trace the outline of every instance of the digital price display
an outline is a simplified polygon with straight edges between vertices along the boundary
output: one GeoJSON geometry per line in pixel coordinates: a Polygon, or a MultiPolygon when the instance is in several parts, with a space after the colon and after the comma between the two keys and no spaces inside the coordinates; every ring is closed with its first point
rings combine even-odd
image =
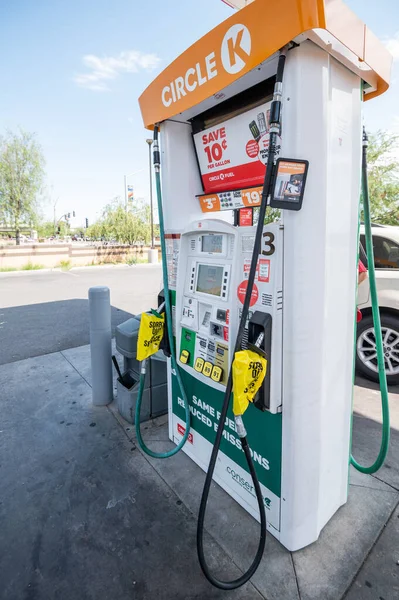
{"type": "Polygon", "coordinates": [[[207,253],[222,253],[223,237],[222,235],[203,235],[201,245],[201,251],[207,253]]]}

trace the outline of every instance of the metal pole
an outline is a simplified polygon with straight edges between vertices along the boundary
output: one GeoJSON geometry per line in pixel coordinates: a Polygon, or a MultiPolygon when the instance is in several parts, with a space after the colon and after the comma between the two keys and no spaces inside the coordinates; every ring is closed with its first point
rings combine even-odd
{"type": "Polygon", "coordinates": [[[153,202],[152,179],[152,172],[151,151],[151,147],[153,140],[151,139],[147,139],[146,142],[148,143],[149,151],[149,167],[150,189],[150,216],[151,238],[151,249],[155,249],[154,239],[154,235],[153,212],[153,202]]]}
{"type": "Polygon", "coordinates": [[[109,404],[113,399],[112,358],[111,333],[111,318],[110,291],[108,287],[102,286],[90,287],[88,295],[89,299],[90,333],[91,363],[92,385],[92,401],[94,406],[104,406],[109,404]]]}
{"type": "Polygon", "coordinates": [[[125,202],[125,212],[127,213],[128,202],[127,197],[127,177],[128,176],[124,175],[124,184],[125,202]]]}
{"type": "Polygon", "coordinates": [[[153,250],[155,246],[154,243],[154,233],[153,212],[153,201],[152,180],[152,175],[151,154],[151,145],[149,145],[149,166],[150,188],[150,203],[151,231],[151,247],[153,250]]]}

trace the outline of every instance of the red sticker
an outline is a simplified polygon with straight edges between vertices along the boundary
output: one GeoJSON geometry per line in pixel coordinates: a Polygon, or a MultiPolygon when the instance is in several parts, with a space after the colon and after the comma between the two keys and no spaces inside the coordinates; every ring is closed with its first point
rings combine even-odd
{"type": "MultiPolygon", "coordinates": [[[[248,279],[250,270],[251,263],[251,259],[245,259],[244,262],[243,269],[243,273],[244,279],[248,279]]],[[[259,260],[256,267],[255,281],[256,280],[258,279],[259,265],[259,260]]]]}
{"type": "MultiPolygon", "coordinates": [[[[244,303],[245,297],[248,284],[248,283],[247,279],[239,284],[237,291],[237,294],[238,298],[243,305],[244,303]]],[[[257,302],[259,295],[258,289],[255,283],[252,290],[250,302],[250,306],[252,306],[257,302]]]]}
{"type": "Polygon", "coordinates": [[[252,226],[253,224],[253,209],[251,208],[243,208],[239,209],[239,225],[242,226],[252,226]]]}
{"type": "Polygon", "coordinates": [[[259,152],[259,148],[258,144],[255,140],[251,140],[247,142],[246,147],[246,151],[247,155],[251,158],[253,158],[257,157],[259,152]]]}
{"type": "MultiPolygon", "coordinates": [[[[182,425],[178,423],[177,426],[177,430],[180,435],[184,436],[185,430],[185,429],[182,425]]],[[[191,432],[190,432],[187,439],[192,445],[193,443],[193,436],[191,432]]]]}
{"type": "Polygon", "coordinates": [[[261,282],[269,282],[270,278],[270,260],[268,259],[259,259],[258,266],[258,281],[261,282]]]}

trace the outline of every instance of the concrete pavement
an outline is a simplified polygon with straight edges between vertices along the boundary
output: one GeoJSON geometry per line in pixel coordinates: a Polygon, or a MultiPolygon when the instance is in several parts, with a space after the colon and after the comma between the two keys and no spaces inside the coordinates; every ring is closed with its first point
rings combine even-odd
{"type": "Polygon", "coordinates": [[[154,306],[161,286],[161,265],[134,265],[115,268],[96,267],[67,271],[39,272],[25,272],[0,276],[0,365],[6,363],[82,345],[89,343],[88,314],[88,288],[97,285],[105,285],[111,289],[112,321],[113,329],[131,316],[154,306]]]}
{"type": "MultiPolygon", "coordinates": [[[[2,394],[2,420],[0,438],[0,470],[1,492],[0,517],[0,599],[5,600],[154,600],[195,600],[224,598],[223,593],[210,587],[199,571],[193,545],[195,537],[195,520],[189,510],[135,447],[130,426],[121,427],[109,409],[92,407],[91,388],[78,372],[79,364],[66,359],[61,352],[5,365],[0,367],[0,389],[7,392],[2,394]]],[[[212,541],[214,563],[237,576],[238,570],[220,546],[212,541]]],[[[252,586],[248,585],[232,596],[241,600],[262,598],[252,586]]]]}
{"type": "MultiPolygon", "coordinates": [[[[324,529],[318,542],[299,552],[290,554],[269,534],[261,567],[249,585],[229,594],[212,588],[201,574],[195,551],[195,524],[204,473],[181,452],[171,459],[154,461],[142,455],[136,446],[132,428],[118,416],[115,406],[96,408],[91,405],[89,350],[86,346],[0,366],[0,388],[2,392],[2,412],[0,432],[0,479],[2,488],[0,510],[0,598],[6,600],[78,599],[199,600],[224,598],[286,600],[339,600],[346,596],[350,600],[394,600],[398,598],[399,550],[397,546],[399,486],[398,464],[399,394],[391,393],[392,419],[392,446],[387,466],[373,477],[351,472],[349,500],[324,529]]],[[[234,577],[247,566],[254,553],[258,532],[257,523],[214,484],[206,520],[208,557],[221,576],[234,577]]],[[[357,459],[372,460],[379,441],[378,399],[371,388],[358,386],[355,390],[355,411],[354,451],[357,459]]],[[[148,443],[157,451],[169,447],[165,418],[142,426],[148,443]]]]}

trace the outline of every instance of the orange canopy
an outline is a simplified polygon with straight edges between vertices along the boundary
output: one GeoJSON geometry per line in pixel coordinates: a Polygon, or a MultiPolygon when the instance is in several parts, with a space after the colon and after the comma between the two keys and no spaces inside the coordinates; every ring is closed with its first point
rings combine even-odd
{"type": "Polygon", "coordinates": [[[150,128],[155,124],[190,109],[216,94],[266,60],[291,40],[311,39],[360,76],[369,85],[364,99],[369,99],[385,92],[389,85],[392,57],[383,45],[369,29],[341,0],[256,0],[224,21],[195,43],[167,67],[148,87],[139,98],[139,102],[145,127],[150,128]]]}

